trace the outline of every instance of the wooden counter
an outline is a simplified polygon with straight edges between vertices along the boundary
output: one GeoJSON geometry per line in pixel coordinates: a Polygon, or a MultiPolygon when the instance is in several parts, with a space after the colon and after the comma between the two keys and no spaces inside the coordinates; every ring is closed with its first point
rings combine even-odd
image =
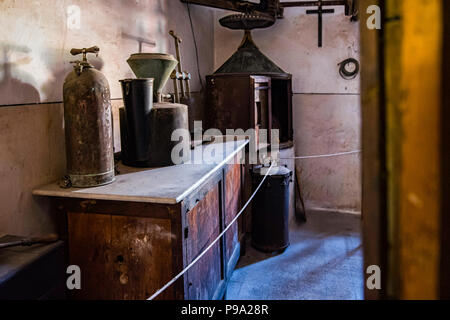
{"type": "MultiPolygon", "coordinates": [[[[244,167],[239,160],[245,153],[246,140],[201,146],[192,151],[191,163],[166,168],[148,169],[135,169],[123,166],[118,167],[120,172],[113,184],[87,189],[62,189],[55,183],[34,190],[33,195],[53,197],[62,219],[60,235],[66,240],[69,259],[68,264],[80,266],[82,274],[82,289],[68,293],[73,299],[146,299],[170,280],[199,255],[227,226],[240,210],[243,203],[244,167]],[[198,161],[200,153],[204,155],[202,161],[198,161]]],[[[240,240],[242,236],[239,224],[235,224],[219,242],[193,267],[180,279],[158,297],[162,299],[222,299],[227,283],[240,255],[240,240]]]]}

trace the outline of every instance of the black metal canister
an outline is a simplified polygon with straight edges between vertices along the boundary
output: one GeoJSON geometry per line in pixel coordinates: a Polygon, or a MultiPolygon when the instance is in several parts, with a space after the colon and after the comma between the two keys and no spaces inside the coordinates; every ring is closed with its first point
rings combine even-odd
{"type": "Polygon", "coordinates": [[[112,120],[109,83],[103,74],[95,69],[86,59],[86,53],[99,53],[99,47],[92,48],[74,49],[70,50],[72,55],[83,54],[83,60],[75,62],[74,71],[69,74],[65,80],[63,90],[67,164],[67,171],[72,187],[90,187],[107,184],[114,181],[114,162],[112,120]]]}
{"type": "MultiPolygon", "coordinates": [[[[151,166],[158,167],[170,166],[175,164],[172,158],[172,153],[176,145],[180,143],[180,141],[172,141],[172,134],[177,130],[182,130],[186,133],[186,137],[189,138],[188,108],[186,105],[173,103],[155,103],[151,113],[151,149],[150,162],[151,166]]],[[[177,155],[182,159],[185,155],[181,152],[177,155]]]]}
{"type": "Polygon", "coordinates": [[[145,167],[149,165],[151,150],[151,111],[153,107],[153,83],[154,79],[150,78],[147,79],[141,78],[139,79],[129,79],[121,80],[122,90],[123,94],[124,108],[120,110],[122,160],[125,165],[140,167],[145,167]]]}
{"type": "MultiPolygon", "coordinates": [[[[275,252],[285,250],[289,245],[289,187],[292,175],[292,171],[284,167],[273,167],[254,199],[252,205],[252,246],[261,251],[266,252],[275,252]]],[[[252,171],[252,178],[253,190],[255,191],[266,174],[269,168],[265,167],[255,167],[252,171]]]]}

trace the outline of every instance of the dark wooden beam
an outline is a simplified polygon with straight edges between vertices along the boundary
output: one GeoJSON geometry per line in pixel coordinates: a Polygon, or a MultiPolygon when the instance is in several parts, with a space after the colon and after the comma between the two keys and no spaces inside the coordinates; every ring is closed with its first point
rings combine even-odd
{"type": "MultiPolygon", "coordinates": [[[[362,135],[363,153],[362,157],[363,175],[363,192],[362,199],[364,262],[364,284],[366,300],[378,300],[386,298],[387,248],[387,202],[386,159],[385,114],[384,69],[382,32],[370,30],[361,22],[360,26],[361,36],[361,87],[362,135]],[[382,290],[369,290],[365,284],[367,267],[374,265],[380,266],[382,273],[382,290]]],[[[369,5],[375,4],[383,7],[384,0],[360,0],[360,12],[364,12],[369,5]]]]}
{"type": "Polygon", "coordinates": [[[304,1],[282,2],[279,3],[279,8],[282,9],[292,7],[317,7],[321,5],[322,7],[335,6],[345,6],[345,14],[348,16],[357,14],[357,9],[358,5],[357,0],[325,0],[323,1],[304,1]]]}
{"type": "MultiPolygon", "coordinates": [[[[320,2],[321,1],[295,1],[293,2],[282,2],[281,1],[280,6],[285,8],[290,7],[312,7],[319,6],[320,2]]],[[[344,5],[349,1],[343,0],[331,0],[329,1],[322,1],[322,6],[339,6],[344,5]]]]}
{"type": "MultiPolygon", "coordinates": [[[[441,125],[442,129],[441,136],[441,156],[442,184],[441,188],[442,196],[441,220],[442,218],[441,237],[441,264],[440,281],[441,285],[440,292],[440,299],[450,300],[450,211],[450,152],[449,148],[450,142],[450,111],[448,107],[450,104],[450,41],[444,41],[443,47],[442,90],[443,100],[441,110],[442,114],[441,119],[441,125]]],[[[443,39],[449,39],[450,35],[450,2],[442,0],[443,9],[442,11],[444,24],[443,33],[443,39]]]]}
{"type": "Polygon", "coordinates": [[[181,2],[186,3],[205,6],[222,9],[241,12],[246,10],[257,11],[261,9],[261,5],[245,1],[221,0],[181,0],[181,2]]]}

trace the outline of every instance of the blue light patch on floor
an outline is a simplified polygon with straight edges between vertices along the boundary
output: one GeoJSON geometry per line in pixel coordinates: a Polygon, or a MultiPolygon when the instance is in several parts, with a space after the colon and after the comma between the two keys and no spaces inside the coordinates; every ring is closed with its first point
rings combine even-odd
{"type": "Polygon", "coordinates": [[[364,284],[362,247],[360,226],[361,222],[361,216],[328,212],[308,212],[308,223],[298,226],[291,223],[290,230],[290,239],[291,245],[283,254],[275,255],[261,253],[252,248],[248,242],[246,255],[241,258],[229,284],[226,295],[226,300],[359,300],[363,299],[364,284]]]}

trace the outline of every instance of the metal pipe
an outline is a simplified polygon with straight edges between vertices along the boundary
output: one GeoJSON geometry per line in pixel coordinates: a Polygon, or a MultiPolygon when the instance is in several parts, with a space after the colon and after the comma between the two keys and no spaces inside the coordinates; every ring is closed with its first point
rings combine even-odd
{"type": "Polygon", "coordinates": [[[187,98],[191,98],[190,83],[191,78],[191,74],[189,72],[185,71],[184,74],[185,72],[184,80],[185,78],[186,92],[186,96],[187,98]]]}
{"type": "Polygon", "coordinates": [[[176,70],[173,70],[172,74],[171,75],[171,79],[173,80],[174,92],[174,103],[178,103],[180,102],[180,98],[178,88],[178,79],[176,70]]]}
{"type": "MultiPolygon", "coordinates": [[[[181,75],[183,73],[182,64],[181,58],[179,45],[182,41],[181,38],[178,37],[172,29],[171,31],[170,29],[169,34],[174,38],[175,42],[176,56],[179,63],[178,64],[178,71],[181,75]]],[[[180,81],[180,91],[181,99],[184,98],[184,82],[181,78],[180,81]]]]}

